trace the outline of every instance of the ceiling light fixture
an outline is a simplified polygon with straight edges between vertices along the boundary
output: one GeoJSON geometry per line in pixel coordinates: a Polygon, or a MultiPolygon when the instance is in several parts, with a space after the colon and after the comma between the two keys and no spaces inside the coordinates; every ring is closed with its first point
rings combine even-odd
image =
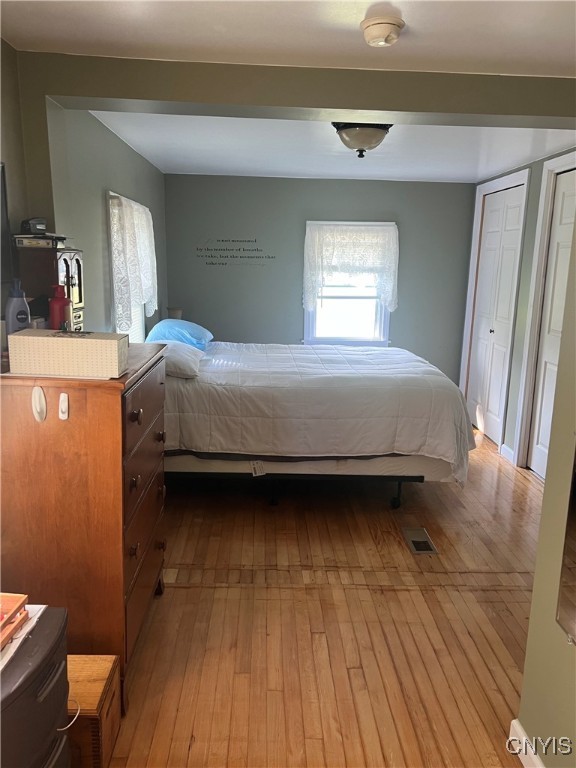
{"type": "Polygon", "coordinates": [[[405,25],[404,21],[398,17],[386,16],[388,17],[376,17],[363,20],[360,25],[363,32],[366,43],[371,46],[376,47],[383,47],[392,45],[397,41],[400,34],[405,25]]]}
{"type": "Polygon", "coordinates": [[[338,123],[333,121],[332,125],[335,129],[343,144],[347,147],[357,152],[359,158],[363,158],[366,151],[371,150],[380,145],[387,134],[392,125],[388,124],[338,123]]]}

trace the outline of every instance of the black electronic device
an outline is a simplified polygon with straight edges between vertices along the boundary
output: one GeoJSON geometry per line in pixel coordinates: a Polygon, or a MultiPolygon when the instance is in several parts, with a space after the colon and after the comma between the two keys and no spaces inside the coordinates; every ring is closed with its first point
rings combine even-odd
{"type": "Polygon", "coordinates": [[[47,230],[47,219],[39,217],[35,217],[21,221],[21,234],[31,234],[33,235],[46,234],[47,230]]]}

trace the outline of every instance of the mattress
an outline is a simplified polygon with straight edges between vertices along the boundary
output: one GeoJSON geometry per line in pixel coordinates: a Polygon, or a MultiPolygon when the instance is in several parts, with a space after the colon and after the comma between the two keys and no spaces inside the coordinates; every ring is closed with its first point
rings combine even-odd
{"type": "Polygon", "coordinates": [[[166,450],[213,454],[233,454],[246,457],[355,458],[393,454],[441,459],[450,465],[454,479],[461,484],[466,480],[469,450],[475,447],[472,430],[464,399],[458,387],[435,366],[407,351],[399,348],[309,345],[246,344],[227,342],[210,342],[200,362],[197,376],[190,378],[167,376],[165,412],[167,437],[166,450]]]}

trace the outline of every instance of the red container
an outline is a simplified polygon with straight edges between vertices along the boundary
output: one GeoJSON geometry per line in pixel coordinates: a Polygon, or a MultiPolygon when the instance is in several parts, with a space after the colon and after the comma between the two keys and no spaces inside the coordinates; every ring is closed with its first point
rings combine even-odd
{"type": "Polygon", "coordinates": [[[72,330],[72,302],[65,294],[65,287],[57,284],[54,288],[54,297],[49,300],[49,324],[51,329],[56,330],[72,330]]]}

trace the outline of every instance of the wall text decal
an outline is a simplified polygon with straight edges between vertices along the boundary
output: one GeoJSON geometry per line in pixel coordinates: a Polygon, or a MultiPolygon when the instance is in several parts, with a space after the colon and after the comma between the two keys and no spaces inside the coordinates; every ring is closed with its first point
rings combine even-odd
{"type": "Polygon", "coordinates": [[[209,238],[204,244],[196,246],[196,258],[203,260],[206,266],[215,266],[220,267],[232,264],[249,264],[254,265],[270,263],[277,257],[269,253],[264,249],[259,247],[257,238],[219,238],[214,240],[209,238]]]}

